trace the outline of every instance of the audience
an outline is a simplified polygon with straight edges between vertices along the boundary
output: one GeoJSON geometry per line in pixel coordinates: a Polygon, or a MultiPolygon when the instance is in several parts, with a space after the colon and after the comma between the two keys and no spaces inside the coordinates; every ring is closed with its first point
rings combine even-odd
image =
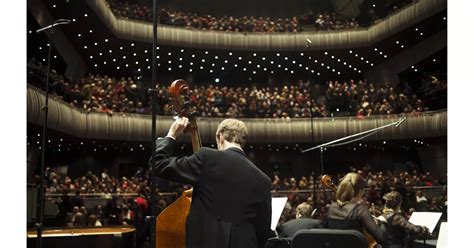
{"type": "MultiPolygon", "coordinates": [[[[331,13],[325,12],[314,12],[310,10],[299,16],[278,18],[245,16],[241,17],[227,16],[200,15],[195,13],[186,13],[182,11],[162,8],[158,11],[158,23],[166,25],[205,30],[213,30],[235,32],[258,32],[263,33],[313,31],[351,29],[360,28],[357,18],[345,18],[342,14],[335,12],[331,13]]],[[[132,3],[122,0],[107,0],[107,4],[115,15],[122,18],[140,20],[149,22],[153,22],[153,11],[151,2],[132,3]]],[[[379,6],[374,11],[375,15],[371,19],[371,23],[375,23],[379,22],[386,16],[400,9],[414,0],[397,0],[388,2],[384,5],[379,6]]]]}
{"type": "MultiPolygon", "coordinates": [[[[148,202],[151,192],[149,185],[149,172],[140,168],[132,176],[119,178],[110,175],[105,168],[98,176],[90,171],[83,176],[73,179],[48,167],[46,171],[47,186],[46,190],[47,198],[51,200],[57,199],[61,203],[58,214],[58,223],[64,223],[71,226],[138,225],[143,225],[143,219],[150,210],[148,202]],[[84,197],[107,198],[106,206],[99,205],[92,209],[87,209],[84,203],[84,197]]],[[[413,209],[417,211],[433,211],[446,213],[447,207],[447,191],[444,190],[429,198],[424,195],[425,190],[418,188],[437,186],[446,186],[446,179],[436,179],[429,172],[421,173],[415,170],[410,172],[374,171],[368,165],[360,170],[353,168],[349,170],[363,175],[367,182],[367,186],[362,203],[366,205],[374,215],[380,215],[384,206],[382,196],[386,193],[397,190],[406,202],[401,209],[405,215],[409,216],[413,209]]],[[[274,195],[288,196],[288,202],[279,223],[293,219],[296,215],[297,206],[303,203],[314,205],[313,198],[315,196],[315,214],[313,218],[324,220],[328,206],[333,198],[333,194],[320,183],[321,175],[316,176],[314,184],[312,175],[299,178],[291,177],[280,178],[279,174],[275,172],[272,183],[272,191],[274,195]],[[314,186],[317,194],[313,196],[314,186]]],[[[157,192],[169,192],[159,196],[158,208],[159,212],[175,200],[174,199],[190,186],[159,180],[157,192]]],[[[331,176],[335,181],[344,174],[335,174],[331,176]]]]}
{"type": "MultiPolygon", "coordinates": [[[[303,117],[355,116],[359,119],[376,115],[390,115],[403,113],[415,115],[431,109],[425,102],[437,109],[446,108],[447,81],[436,78],[430,81],[424,81],[426,86],[416,92],[407,84],[400,84],[396,86],[370,83],[364,80],[332,81],[321,84],[311,84],[307,81],[300,80],[288,85],[283,83],[276,86],[228,86],[206,85],[190,85],[191,104],[199,117],[250,118],[281,118],[286,119],[303,117]]],[[[129,77],[116,78],[89,74],[78,82],[70,82],[52,69],[50,91],[52,96],[61,99],[86,112],[102,112],[111,115],[115,113],[151,114],[150,99],[144,86],[129,77]]],[[[40,62],[31,62],[28,66],[28,83],[41,88],[44,83],[45,68],[40,62]]],[[[157,84],[159,115],[174,115],[169,103],[167,85],[157,84]]]]}

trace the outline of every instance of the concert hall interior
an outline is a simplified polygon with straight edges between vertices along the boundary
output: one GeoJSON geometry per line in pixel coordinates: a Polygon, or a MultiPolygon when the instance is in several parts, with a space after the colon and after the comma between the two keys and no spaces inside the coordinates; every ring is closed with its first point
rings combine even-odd
{"type": "Polygon", "coordinates": [[[295,247],[446,247],[448,212],[448,102],[447,0],[292,0],[84,0],[27,0],[26,150],[27,212],[27,247],[147,247],[217,247],[295,247]]]}

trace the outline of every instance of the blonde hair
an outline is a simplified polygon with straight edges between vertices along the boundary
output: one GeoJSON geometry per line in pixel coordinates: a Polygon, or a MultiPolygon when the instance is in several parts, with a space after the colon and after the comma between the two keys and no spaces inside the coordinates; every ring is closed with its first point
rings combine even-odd
{"type": "Polygon", "coordinates": [[[311,205],[309,203],[305,202],[304,202],[300,204],[299,204],[296,209],[296,211],[298,216],[298,212],[299,213],[301,217],[311,217],[312,210],[313,210],[311,205]]]}
{"type": "Polygon", "coordinates": [[[395,209],[397,208],[402,201],[402,198],[400,193],[396,191],[392,191],[388,193],[386,193],[383,197],[383,198],[386,202],[385,203],[386,208],[395,209]]]}
{"type": "Polygon", "coordinates": [[[242,148],[245,144],[247,139],[248,133],[247,127],[246,126],[242,121],[235,119],[224,119],[219,125],[217,129],[216,134],[222,134],[225,140],[229,142],[236,143],[240,145],[242,148]]]}
{"type": "Polygon", "coordinates": [[[363,190],[365,186],[365,181],[363,177],[359,174],[355,173],[347,173],[337,187],[336,195],[337,203],[341,206],[346,204],[352,201],[354,197],[355,197],[360,194],[363,190]]]}

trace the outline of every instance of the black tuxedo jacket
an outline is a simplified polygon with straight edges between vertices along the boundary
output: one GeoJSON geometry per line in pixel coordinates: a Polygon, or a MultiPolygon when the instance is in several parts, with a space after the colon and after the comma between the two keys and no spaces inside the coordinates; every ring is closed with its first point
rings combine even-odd
{"type": "Polygon", "coordinates": [[[321,221],[310,218],[306,218],[302,217],[303,218],[294,219],[287,222],[281,225],[279,232],[279,236],[283,238],[293,238],[294,235],[297,231],[307,229],[322,228],[324,227],[321,221]]]}
{"type": "Polygon", "coordinates": [[[191,206],[186,225],[186,247],[219,248],[243,248],[264,247],[266,241],[270,234],[271,214],[271,183],[269,178],[248,159],[243,151],[237,148],[232,148],[222,151],[202,147],[197,153],[187,157],[173,157],[176,146],[176,141],[168,137],[157,139],[156,154],[157,158],[154,167],[157,171],[157,175],[170,180],[193,185],[193,194],[191,206]]]}

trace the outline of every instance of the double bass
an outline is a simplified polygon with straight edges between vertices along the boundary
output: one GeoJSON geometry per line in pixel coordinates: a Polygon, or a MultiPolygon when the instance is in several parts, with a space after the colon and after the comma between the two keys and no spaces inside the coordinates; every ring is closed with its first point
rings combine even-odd
{"type": "MultiPolygon", "coordinates": [[[[333,190],[335,194],[336,190],[337,192],[337,187],[332,181],[331,177],[327,175],[323,175],[320,181],[322,185],[333,190]]],[[[377,243],[374,238],[374,237],[364,230],[364,235],[368,243],[368,248],[375,248],[377,247],[377,243]]],[[[374,218],[375,220],[375,217],[374,218]]]]}
{"type": "MultiPolygon", "coordinates": [[[[192,198],[192,189],[190,189],[183,192],[183,193],[176,201],[171,204],[160,213],[156,220],[156,248],[167,248],[171,247],[182,248],[186,247],[185,230],[186,220],[190,209],[192,198]]],[[[168,91],[172,105],[178,117],[187,117],[190,123],[184,131],[185,133],[189,133],[191,137],[193,152],[197,152],[202,146],[197,124],[196,120],[193,115],[190,102],[189,87],[186,81],[181,79],[176,79],[168,89],[168,91]]]]}

